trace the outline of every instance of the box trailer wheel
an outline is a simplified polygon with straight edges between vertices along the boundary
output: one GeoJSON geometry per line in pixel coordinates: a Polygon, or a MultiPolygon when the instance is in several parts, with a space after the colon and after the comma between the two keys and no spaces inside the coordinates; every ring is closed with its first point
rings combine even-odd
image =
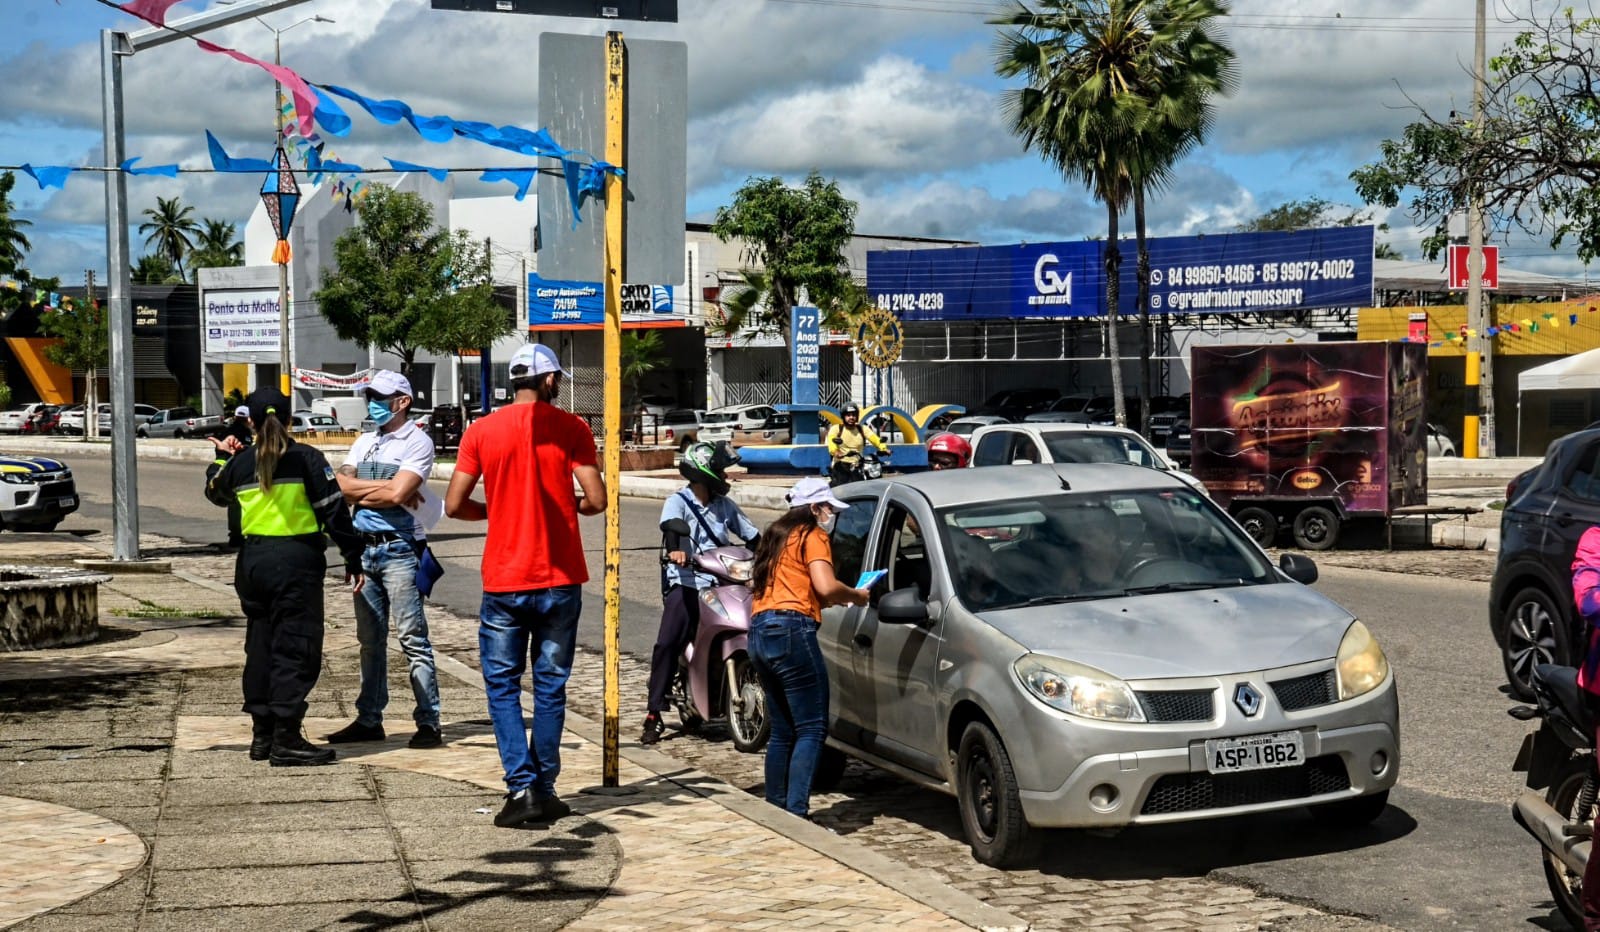
{"type": "Polygon", "coordinates": [[[1296,545],[1303,550],[1312,551],[1325,551],[1333,548],[1338,539],[1342,523],[1338,515],[1333,509],[1320,505],[1312,505],[1304,508],[1295,514],[1292,525],[1292,534],[1296,545]]]}
{"type": "Polygon", "coordinates": [[[1251,538],[1264,548],[1270,548],[1275,544],[1279,529],[1279,522],[1276,516],[1268,509],[1258,506],[1248,506],[1237,509],[1234,515],[1235,519],[1251,538]]]}

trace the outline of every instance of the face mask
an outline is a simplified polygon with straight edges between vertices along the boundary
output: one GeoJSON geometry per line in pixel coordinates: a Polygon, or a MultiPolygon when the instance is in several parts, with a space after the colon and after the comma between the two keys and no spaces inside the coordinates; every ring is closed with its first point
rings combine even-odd
{"type": "Polygon", "coordinates": [[[377,427],[381,428],[392,419],[393,413],[388,402],[373,400],[368,400],[368,415],[377,427]]]}
{"type": "Polygon", "coordinates": [[[825,518],[818,517],[817,526],[824,534],[830,534],[836,523],[837,515],[829,513],[825,518]]]}

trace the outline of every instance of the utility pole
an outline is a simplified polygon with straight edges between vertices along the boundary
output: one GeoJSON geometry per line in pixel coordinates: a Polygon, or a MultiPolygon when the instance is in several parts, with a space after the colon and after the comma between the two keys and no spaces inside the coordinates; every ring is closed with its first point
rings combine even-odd
{"type": "MultiPolygon", "coordinates": [[[[1465,380],[1467,393],[1462,455],[1467,458],[1495,456],[1494,374],[1492,341],[1487,335],[1493,321],[1482,287],[1485,265],[1483,249],[1485,235],[1481,184],[1473,179],[1468,209],[1468,326],[1477,334],[1468,339],[1465,380]]],[[[1486,0],[1476,0],[1472,137],[1481,141],[1484,116],[1484,92],[1486,77],[1486,0]]]]}
{"type": "MultiPolygon", "coordinates": [[[[289,298],[289,266],[287,261],[278,264],[279,272],[279,283],[278,294],[280,325],[280,392],[291,399],[291,410],[295,407],[292,401],[292,383],[289,298]]],[[[282,146],[284,137],[284,100],[281,82],[275,80],[275,125],[274,148],[282,146]]],[[[281,31],[274,29],[274,64],[281,67],[281,31]]],[[[286,239],[289,230],[284,231],[286,239]]]]}
{"type": "MultiPolygon", "coordinates": [[[[84,407],[84,439],[92,439],[98,436],[98,404],[97,367],[91,365],[87,370],[85,380],[84,407]]],[[[95,270],[85,269],[86,293],[85,309],[92,310],[95,302],[95,270]]]]}
{"type": "MultiPolygon", "coordinates": [[[[626,211],[622,175],[608,173],[605,184],[604,317],[604,480],[611,502],[607,503],[604,562],[604,662],[603,787],[614,788],[619,786],[620,696],[620,599],[621,550],[620,511],[617,502],[620,486],[621,434],[621,289],[625,280],[626,211]]],[[[625,43],[621,32],[611,31],[606,34],[606,159],[610,164],[626,168],[625,125],[627,80],[625,43]]]]}

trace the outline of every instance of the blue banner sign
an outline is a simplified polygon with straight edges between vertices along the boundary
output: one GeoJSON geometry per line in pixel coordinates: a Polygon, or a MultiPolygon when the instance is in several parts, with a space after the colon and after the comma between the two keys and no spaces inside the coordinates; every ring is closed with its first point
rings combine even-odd
{"type": "Polygon", "coordinates": [[[791,404],[799,408],[814,407],[819,404],[820,390],[820,315],[816,307],[794,307],[791,311],[792,349],[792,393],[791,404]]]}
{"type": "MultiPolygon", "coordinates": [[[[601,283],[544,279],[534,272],[528,275],[528,325],[534,328],[597,328],[604,324],[604,291],[601,283]]],[[[637,320],[654,315],[672,315],[674,311],[673,291],[669,286],[623,285],[622,290],[622,311],[625,320],[637,320]]]]}
{"type": "MultiPolygon", "coordinates": [[[[1371,305],[1374,228],[1361,226],[1300,231],[1149,238],[1151,272],[1151,314],[1216,314],[1371,305]]],[[[1101,241],[873,252],[868,253],[868,287],[877,305],[907,320],[933,321],[1105,317],[1104,245],[1101,241]]],[[[1132,240],[1121,242],[1120,313],[1137,314],[1137,251],[1132,240]]]]}

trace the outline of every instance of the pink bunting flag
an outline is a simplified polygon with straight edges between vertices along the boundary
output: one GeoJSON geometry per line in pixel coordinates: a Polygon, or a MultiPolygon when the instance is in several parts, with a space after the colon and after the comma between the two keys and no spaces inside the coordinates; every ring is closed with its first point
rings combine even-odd
{"type": "Polygon", "coordinates": [[[121,4],[120,8],[131,14],[159,26],[164,26],[167,11],[182,0],[131,0],[131,2],[121,4]]]}
{"type": "Polygon", "coordinates": [[[317,102],[317,97],[307,82],[290,68],[262,61],[240,52],[197,39],[197,44],[205,51],[226,55],[238,61],[260,67],[271,75],[288,90],[294,103],[295,117],[302,135],[309,135],[313,130],[313,117],[317,102]]]}

